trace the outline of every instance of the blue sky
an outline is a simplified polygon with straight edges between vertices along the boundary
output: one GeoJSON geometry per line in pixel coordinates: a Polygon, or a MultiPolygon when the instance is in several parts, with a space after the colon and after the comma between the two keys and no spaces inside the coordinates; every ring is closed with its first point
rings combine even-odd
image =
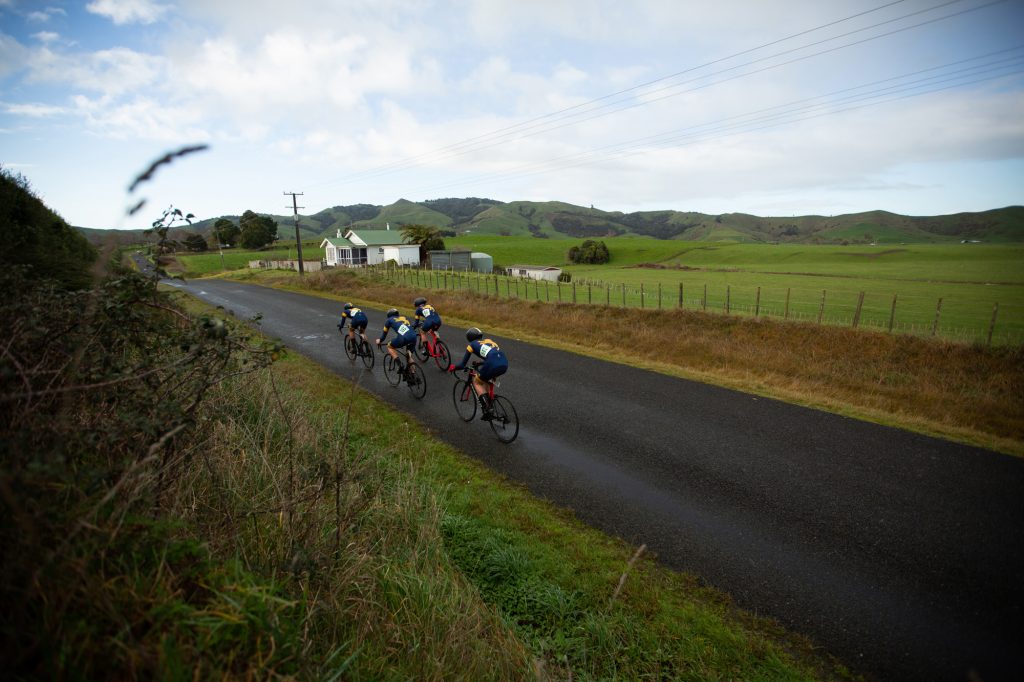
{"type": "Polygon", "coordinates": [[[475,196],[504,200],[556,200],[620,211],[666,209],[770,215],[835,214],[878,209],[923,216],[1024,204],[1024,0],[811,1],[565,0],[390,0],[283,3],[276,0],[96,0],[89,2],[0,0],[0,165],[25,176],[39,195],[72,224],[90,227],[144,228],[170,204],[204,218],[245,212],[289,213],[286,191],[302,192],[303,214],[336,205],[475,196]],[[129,196],[127,186],[150,162],[169,151],[203,142],[210,150],[178,159],[129,196]],[[147,207],[129,219],[124,210],[144,197],[147,207]]]}

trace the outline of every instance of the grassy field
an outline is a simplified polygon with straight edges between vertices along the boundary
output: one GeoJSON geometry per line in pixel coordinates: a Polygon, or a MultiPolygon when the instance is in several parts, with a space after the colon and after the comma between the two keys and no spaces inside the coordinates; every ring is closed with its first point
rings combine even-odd
{"type": "MultiPolygon", "coordinates": [[[[630,237],[605,239],[613,259],[606,265],[571,265],[566,263],[567,248],[582,241],[492,236],[467,236],[445,240],[448,248],[464,248],[491,254],[496,265],[531,264],[560,266],[572,275],[573,283],[554,286],[499,281],[499,293],[555,302],[574,300],[621,307],[676,308],[807,321],[839,326],[860,326],[903,333],[928,336],[932,334],[961,342],[985,343],[995,313],[992,342],[999,345],[1024,343],[1024,245],[959,244],[887,246],[839,246],[712,244],[630,237]]],[[[219,253],[178,256],[185,277],[205,276],[222,270],[219,253]]],[[[250,260],[294,257],[294,250],[267,252],[225,252],[227,270],[246,268],[250,260]]],[[[322,255],[317,244],[304,243],[306,257],[322,255]]],[[[419,276],[420,285],[427,285],[427,277],[419,276]]]]}

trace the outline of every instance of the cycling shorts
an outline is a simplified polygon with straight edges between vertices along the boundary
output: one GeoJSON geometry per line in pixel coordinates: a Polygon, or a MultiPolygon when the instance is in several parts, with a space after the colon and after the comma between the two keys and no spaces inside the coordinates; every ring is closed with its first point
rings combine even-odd
{"type": "Polygon", "coordinates": [[[397,349],[414,345],[418,338],[416,334],[414,333],[407,336],[397,336],[397,335],[390,340],[389,345],[393,348],[397,349]]]}
{"type": "Polygon", "coordinates": [[[424,321],[420,329],[425,332],[435,331],[439,329],[442,325],[441,320],[437,319],[432,320],[424,321]]]}

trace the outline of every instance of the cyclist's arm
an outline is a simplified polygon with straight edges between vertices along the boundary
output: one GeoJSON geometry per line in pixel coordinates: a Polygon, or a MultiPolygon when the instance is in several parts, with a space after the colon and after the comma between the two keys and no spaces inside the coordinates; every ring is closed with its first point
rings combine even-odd
{"type": "Polygon", "coordinates": [[[346,316],[342,314],[340,323],[337,325],[339,330],[343,329],[345,325],[346,321],[346,316]]]}
{"type": "Polygon", "coordinates": [[[378,340],[378,344],[382,342],[383,342],[387,335],[389,330],[389,326],[388,323],[385,323],[382,334],[381,335],[378,340]]]}
{"type": "Polygon", "coordinates": [[[464,356],[459,364],[455,365],[454,369],[460,370],[464,369],[467,365],[469,361],[473,354],[472,346],[467,346],[466,352],[464,356]]]}

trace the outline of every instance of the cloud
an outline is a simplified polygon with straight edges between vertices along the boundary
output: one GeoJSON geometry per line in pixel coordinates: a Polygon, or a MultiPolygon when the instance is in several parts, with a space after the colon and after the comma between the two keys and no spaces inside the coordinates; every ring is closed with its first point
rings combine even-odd
{"type": "Polygon", "coordinates": [[[42,31],[34,34],[31,36],[40,42],[45,43],[49,43],[58,41],[60,39],[60,35],[58,33],[47,31],[42,31]]]}
{"type": "Polygon", "coordinates": [[[95,0],[86,5],[87,12],[110,18],[115,24],[120,25],[133,23],[150,24],[154,23],[160,19],[170,10],[169,6],[156,3],[150,0],[95,0]]]}
{"type": "Polygon", "coordinates": [[[31,103],[6,103],[2,105],[5,112],[12,115],[39,118],[49,117],[68,113],[67,108],[45,104],[31,103]]]}
{"type": "Polygon", "coordinates": [[[151,86],[158,81],[165,69],[166,64],[163,58],[139,52],[126,48],[116,48],[88,53],[60,53],[45,47],[32,51],[28,61],[29,81],[66,84],[74,89],[98,92],[108,96],[117,96],[151,86]]]}

